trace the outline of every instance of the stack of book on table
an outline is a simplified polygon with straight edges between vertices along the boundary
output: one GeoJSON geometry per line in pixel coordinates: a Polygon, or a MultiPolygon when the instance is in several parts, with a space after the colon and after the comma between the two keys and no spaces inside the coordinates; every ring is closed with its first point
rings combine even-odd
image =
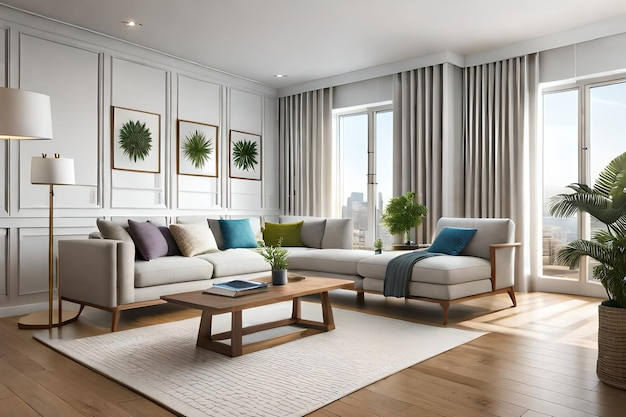
{"type": "Polygon", "coordinates": [[[214,284],[202,292],[209,294],[213,294],[234,297],[266,291],[268,287],[268,284],[260,282],[241,280],[235,280],[214,284]]]}

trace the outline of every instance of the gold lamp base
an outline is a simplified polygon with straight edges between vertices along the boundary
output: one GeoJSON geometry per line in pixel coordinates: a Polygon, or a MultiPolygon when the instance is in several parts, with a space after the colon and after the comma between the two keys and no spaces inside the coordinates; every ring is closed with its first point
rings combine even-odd
{"type": "MultiPolygon", "coordinates": [[[[40,311],[21,317],[18,321],[18,327],[21,329],[45,329],[49,328],[49,311],[40,311]]],[[[79,311],[74,311],[62,310],[61,326],[77,320],[80,313],[79,311]]],[[[52,327],[59,327],[59,312],[55,309],[53,312],[53,316],[52,327]]]]}

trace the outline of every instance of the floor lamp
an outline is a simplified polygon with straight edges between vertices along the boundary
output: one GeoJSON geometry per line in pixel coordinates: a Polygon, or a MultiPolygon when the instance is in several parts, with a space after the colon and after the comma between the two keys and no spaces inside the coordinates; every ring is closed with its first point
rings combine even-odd
{"type": "Polygon", "coordinates": [[[56,185],[75,185],[74,159],[63,158],[57,153],[52,158],[44,154],[40,157],[33,157],[31,164],[31,184],[38,184],[49,185],[49,231],[48,270],[49,304],[47,320],[44,320],[43,313],[34,313],[30,315],[22,317],[18,322],[19,328],[51,328],[73,320],[77,317],[77,312],[63,311],[61,307],[61,301],[59,293],[59,303],[58,314],[53,315],[53,295],[54,291],[53,270],[53,224],[54,220],[53,211],[54,191],[53,187],[56,185]]]}
{"type": "MultiPolygon", "coordinates": [[[[0,140],[52,139],[52,129],[50,97],[43,94],[17,89],[6,88],[0,88],[0,140]]],[[[49,310],[45,316],[37,313],[20,318],[18,324],[20,328],[48,328],[53,326],[52,309],[53,286],[52,281],[52,241],[53,237],[52,230],[52,194],[50,200],[49,269],[49,310]]],[[[72,184],[73,180],[73,161],[72,163],[72,184]]],[[[52,193],[52,184],[50,188],[52,193]]]]}

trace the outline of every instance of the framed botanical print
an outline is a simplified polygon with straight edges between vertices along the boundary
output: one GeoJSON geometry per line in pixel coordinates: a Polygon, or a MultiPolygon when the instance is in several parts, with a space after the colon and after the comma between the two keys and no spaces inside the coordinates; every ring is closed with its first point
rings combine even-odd
{"type": "Polygon", "coordinates": [[[186,175],[218,177],[218,127],[213,125],[183,120],[179,119],[177,123],[177,172],[181,175],[186,175]]]}
{"type": "Polygon", "coordinates": [[[112,169],[158,173],[160,172],[160,115],[152,113],[119,107],[112,107],[112,169]]]}
{"type": "Polygon", "coordinates": [[[261,141],[261,136],[234,130],[230,130],[229,147],[229,177],[236,178],[254,180],[261,180],[261,160],[262,156],[261,141]]]}

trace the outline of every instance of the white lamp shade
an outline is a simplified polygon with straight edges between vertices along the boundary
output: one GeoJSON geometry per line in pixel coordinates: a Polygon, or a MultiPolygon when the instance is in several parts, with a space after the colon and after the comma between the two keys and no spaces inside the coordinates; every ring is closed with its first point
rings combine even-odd
{"type": "Polygon", "coordinates": [[[55,157],[33,157],[31,164],[31,184],[38,184],[69,185],[74,185],[75,183],[74,160],[69,158],[55,157]]]}
{"type": "Polygon", "coordinates": [[[52,130],[50,97],[43,94],[17,89],[5,88],[0,88],[0,139],[52,139],[52,130]]]}

